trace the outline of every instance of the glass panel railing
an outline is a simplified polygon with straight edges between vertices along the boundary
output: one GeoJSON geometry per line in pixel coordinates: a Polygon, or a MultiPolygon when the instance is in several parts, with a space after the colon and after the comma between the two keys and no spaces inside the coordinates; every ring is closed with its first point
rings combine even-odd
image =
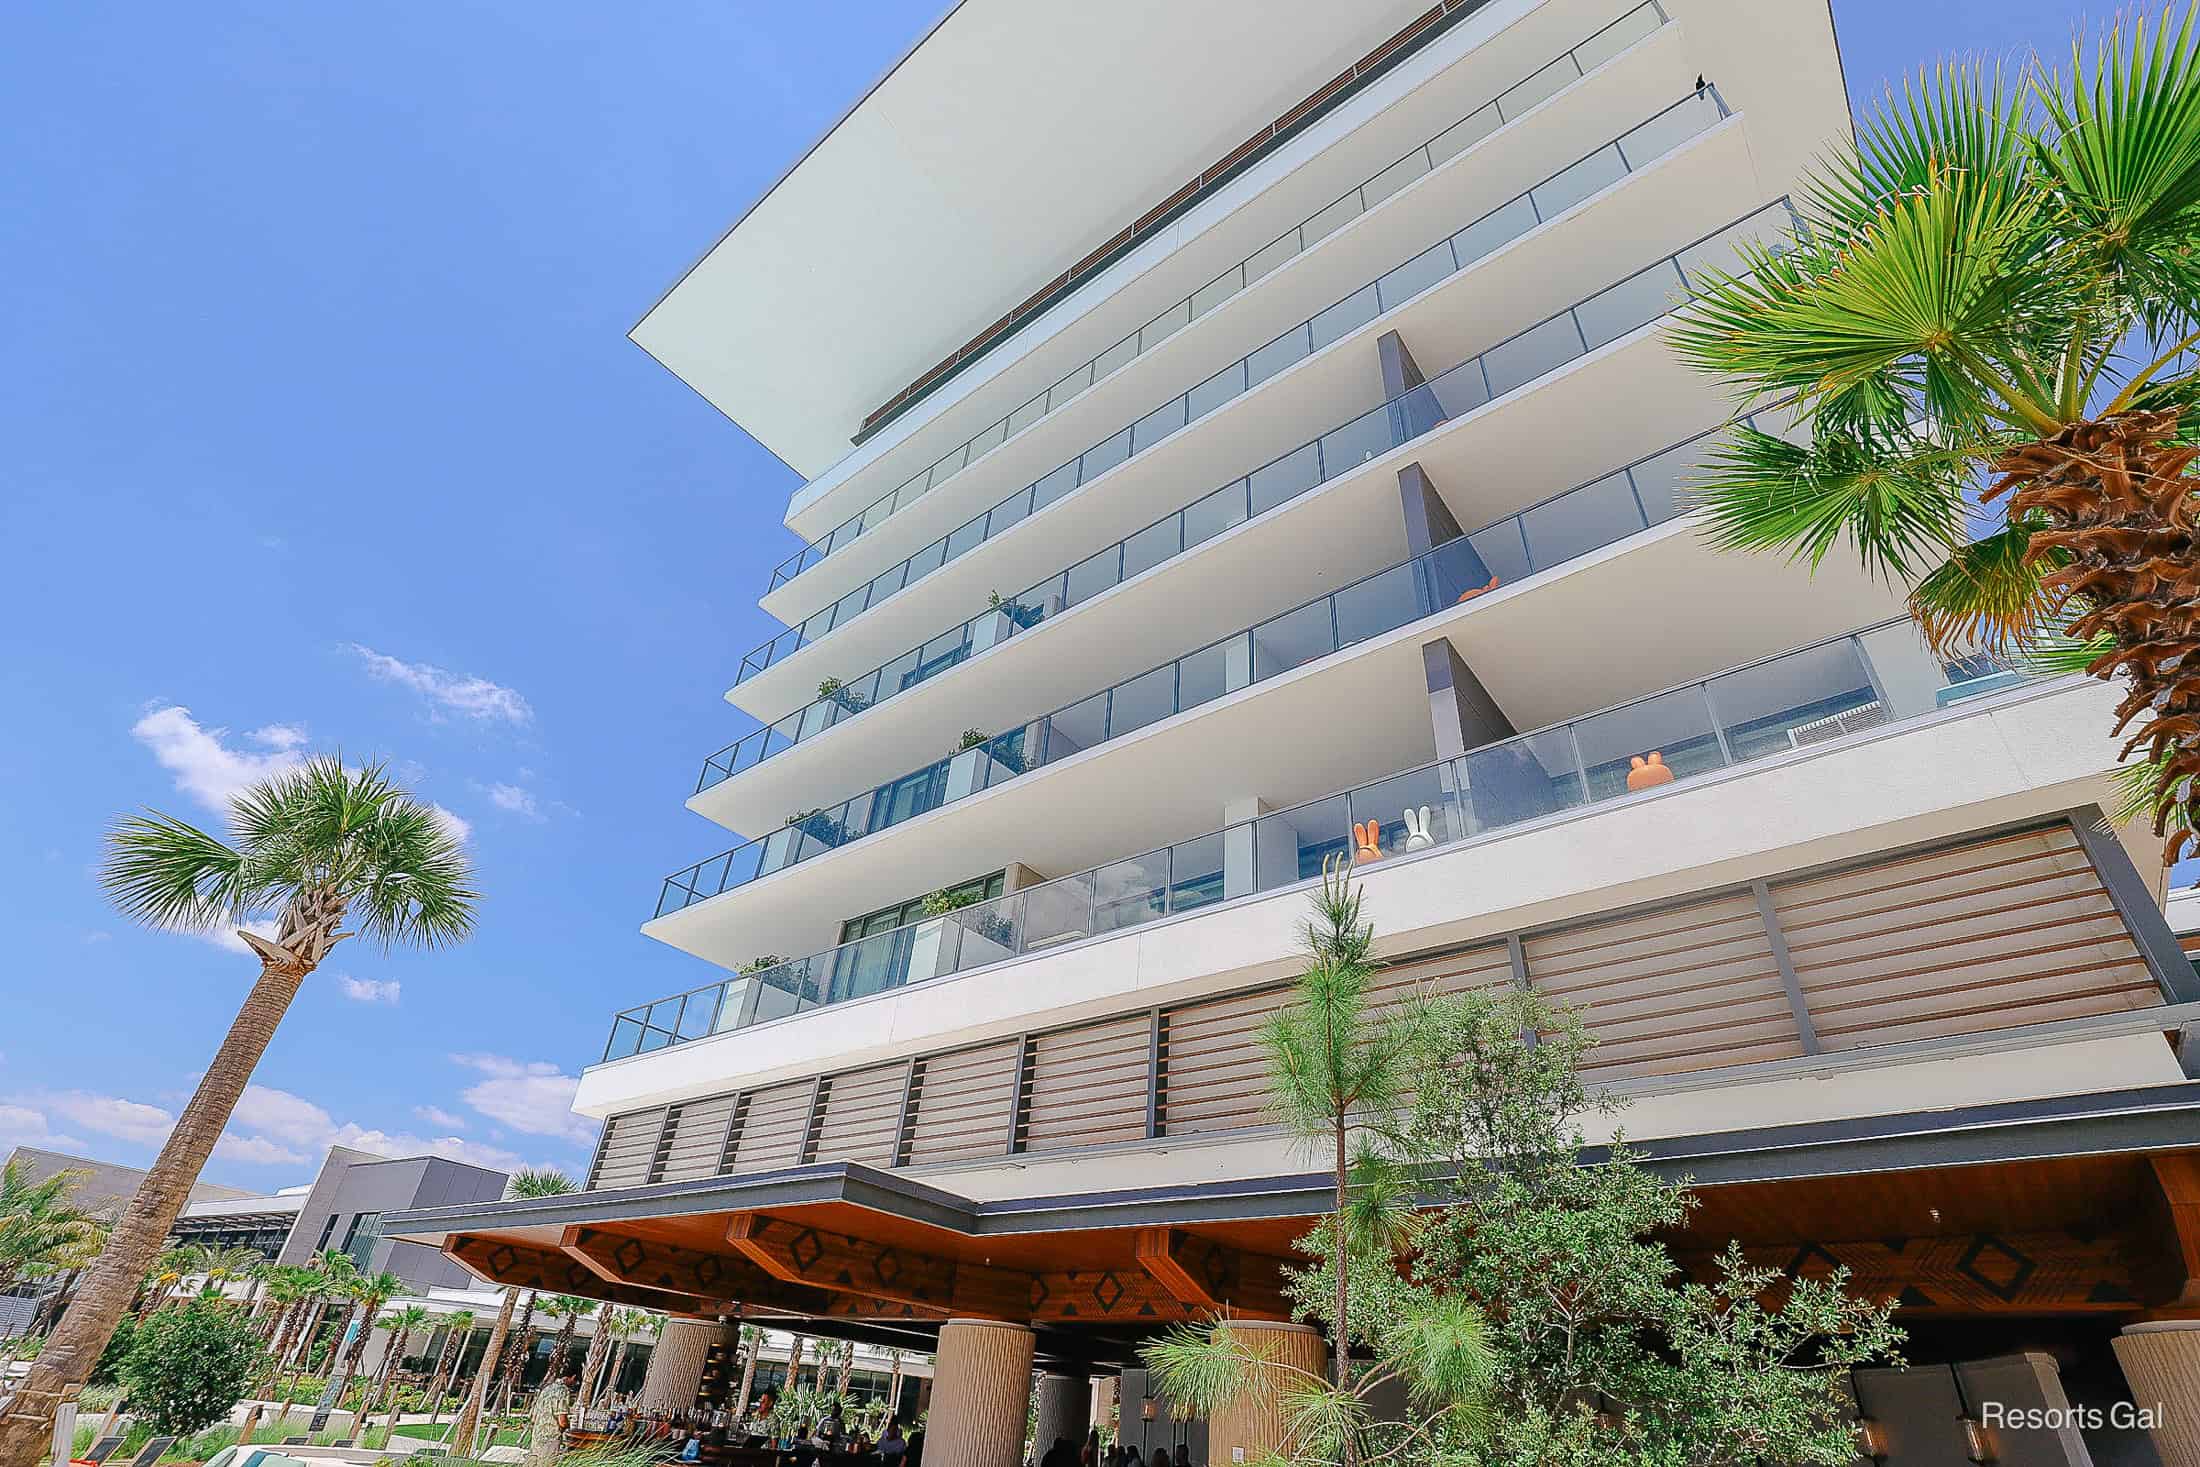
{"type": "MultiPolygon", "coordinates": [[[[1066,493],[1371,320],[1429,289],[1601,188],[1641,168],[1729,114],[1716,89],[1708,86],[1689,95],[1515,199],[1399,266],[1110,436],[856,590],[753,650],[742,660],[737,685],[892,593],[914,582],[1066,493]],[[1598,160],[1609,177],[1589,188],[1583,167],[1598,160]],[[1652,153],[1642,138],[1666,140],[1661,151],[1652,153]]],[[[1578,327],[1550,321],[1533,330],[1542,336],[1505,343],[1500,375],[1509,380],[1555,350],[1566,335],[1607,329],[1630,309],[1625,301],[1584,304],[1592,312],[1578,327]]],[[[1655,288],[1643,281],[1637,292],[1655,288]]]]}
{"type": "Polygon", "coordinates": [[[1341,855],[1362,866],[1501,833],[1578,808],[1644,793],[1715,771],[1816,748],[1899,722],[1940,716],[1951,706],[2031,680],[2026,670],[1982,653],[1950,659],[1933,652],[1911,623],[1898,620],[1784,653],[1324,797],[788,963],[783,963],[616,1014],[604,1058],[644,1053],[692,1038],[1122,930],[1225,900],[1289,887],[1318,876],[1325,859],[1341,855]]]}
{"type": "MultiPolygon", "coordinates": [[[[774,590],[830,557],[1008,439],[1083,393],[1087,387],[1148,351],[1368,209],[1657,30],[1668,19],[1655,0],[1647,0],[1504,93],[1447,128],[1261,248],[965,441],[814,543],[806,545],[774,569],[770,586],[774,590]]],[[[1640,144],[1646,154],[1668,148],[1647,135],[1640,144]]],[[[1181,400],[1157,412],[1163,416],[1184,411],[1181,400]]],[[[1189,415],[1196,418],[1204,409],[1195,405],[1189,415]]]]}
{"type": "MultiPolygon", "coordinates": [[[[1733,239],[1789,224],[1785,201],[1775,203],[1324,434],[1011,598],[996,598],[990,609],[846,685],[822,683],[820,700],[744,737],[708,759],[695,787],[698,794],[767,758],[1074,606],[1334,478],[1663,315],[1689,289],[1684,256],[1733,263],[1733,239]],[[1723,253],[1705,253],[1706,246],[1723,244],[1723,253]]],[[[1671,502],[1672,484],[1652,484],[1648,497],[1671,502]]]]}
{"type": "Polygon", "coordinates": [[[1261,681],[1266,680],[1672,519],[1684,507],[1673,494],[1655,492],[1707,449],[1723,429],[1714,429],[1435,548],[1414,560],[1389,567],[879,787],[837,808],[790,817],[787,827],[667,879],[677,909],[869,834],[1261,681]],[[1638,469],[1648,475],[1654,492],[1646,497],[1635,489],[1638,469]]]}

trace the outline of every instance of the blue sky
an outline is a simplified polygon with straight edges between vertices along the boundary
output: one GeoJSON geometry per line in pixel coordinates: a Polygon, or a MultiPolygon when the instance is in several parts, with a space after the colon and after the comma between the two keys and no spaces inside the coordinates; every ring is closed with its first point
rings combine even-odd
{"type": "MultiPolygon", "coordinates": [[[[213,822],[223,791],[310,746],[385,757],[464,825],[487,897],[473,943],[426,957],[341,946],[294,1006],[209,1177],[265,1188],[301,1181],[327,1141],[582,1168],[593,1131],[564,1110],[578,1069],[599,1051],[612,1009],[708,980],[708,968],[636,935],[660,875],[728,843],[680,805],[703,758],[751,726],[719,698],[743,651],[777,630],[753,603],[793,540],[778,522],[793,475],[623,338],[642,310],[935,16],[943,0],[868,0],[856,5],[482,3],[141,5],[83,0],[15,9],[0,60],[0,445],[0,610],[10,715],[1,720],[0,1146],[44,1143],[126,1162],[149,1159],[253,974],[234,944],[134,930],[105,907],[93,877],[106,821],[139,804],[213,822]]],[[[1887,79],[1937,54],[2065,47],[2078,10],[2042,0],[1835,0],[1852,97],[1866,106],[1887,79]]]]}

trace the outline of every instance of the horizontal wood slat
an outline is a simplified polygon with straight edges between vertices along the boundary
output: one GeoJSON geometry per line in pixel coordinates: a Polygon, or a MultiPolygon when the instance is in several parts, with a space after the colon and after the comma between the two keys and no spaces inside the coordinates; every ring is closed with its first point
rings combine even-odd
{"type": "Polygon", "coordinates": [[[734,1150],[733,1169],[738,1172],[749,1172],[796,1165],[801,1161],[815,1082],[804,1079],[752,1092],[734,1150]]]}
{"type": "Polygon", "coordinates": [[[1800,1055],[1804,1049],[1763,921],[1750,892],[1736,892],[1680,908],[1668,908],[1527,937],[1522,944],[1530,983],[1549,998],[1573,1006],[1597,1042],[1584,1067],[1604,1079],[1672,1073],[1800,1055]]]}
{"type": "Polygon", "coordinates": [[[1037,1036],[1033,1041],[1022,1149],[1033,1151],[1141,1138],[1146,1134],[1147,1078],[1150,1042],[1150,1018],[1144,1011],[1095,1025],[1037,1036]]]}
{"type": "Polygon", "coordinates": [[[1011,1137],[1009,1111],[1020,1053],[1020,1043],[1010,1040],[925,1059],[912,1106],[908,1160],[914,1164],[1005,1154],[1011,1137]]]}
{"type": "Polygon", "coordinates": [[[875,1166],[891,1166],[895,1160],[907,1067],[901,1062],[832,1076],[824,1107],[816,1159],[820,1161],[853,1161],[875,1166]]]}
{"type": "Polygon", "coordinates": [[[1771,883],[1773,900],[1812,1019],[1827,1050],[1841,1050],[2150,1007],[2162,1001],[2152,975],[2073,830],[2061,826],[1996,838],[1813,878],[1771,883]]]}
{"type": "Polygon", "coordinates": [[[667,1182],[705,1179],[719,1175],[727,1127],[739,1098],[732,1094],[688,1102],[681,1105],[663,1150],[664,1163],[659,1178],[667,1182]]]}
{"type": "Polygon", "coordinates": [[[666,1116],[665,1108],[660,1107],[613,1117],[606,1124],[597,1160],[590,1179],[590,1189],[605,1189],[639,1185],[647,1181],[656,1156],[658,1139],[666,1116]]]}

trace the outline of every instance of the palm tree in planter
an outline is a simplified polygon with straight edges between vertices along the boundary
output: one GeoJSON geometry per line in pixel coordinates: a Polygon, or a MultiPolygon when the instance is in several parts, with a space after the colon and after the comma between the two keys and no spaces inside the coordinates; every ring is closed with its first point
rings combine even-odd
{"type": "MultiPolygon", "coordinates": [[[[352,1379],[357,1373],[381,1310],[390,1299],[403,1292],[405,1284],[394,1272],[385,1271],[372,1275],[361,1275],[350,1284],[350,1294],[356,1306],[356,1315],[347,1314],[345,1332],[351,1335],[348,1345],[344,1350],[332,1398],[340,1408],[352,1379]],[[356,1331],[351,1330],[355,1317],[356,1331]]],[[[373,1382],[362,1387],[360,1407],[353,1414],[349,1439],[356,1441],[364,1423],[373,1382]]]]}
{"type": "Polygon", "coordinates": [[[28,1467],[50,1446],[53,1418],[64,1388],[85,1381],[153,1262],[292,999],[337,942],[355,933],[388,945],[434,947],[463,940],[471,931],[476,898],[468,861],[441,816],[393,783],[379,763],[349,770],[336,757],[316,757],[248,788],[232,799],[226,839],[156,811],[125,817],[111,830],[101,879],[110,897],[124,914],[155,927],[199,933],[232,926],[258,959],[259,973],[202,1079],[54,1334],[0,1420],[0,1467],[28,1467]],[[242,929],[247,920],[274,919],[272,938],[242,929]]]}
{"type": "MultiPolygon", "coordinates": [[[[471,1445],[499,1364],[507,1350],[507,1342],[520,1291],[516,1286],[507,1286],[494,1324],[449,1440],[453,1456],[471,1456],[471,1445]]],[[[571,1179],[553,1168],[523,1168],[508,1179],[504,1193],[506,1200],[535,1199],[570,1194],[577,1190],[571,1179]]],[[[528,1307],[531,1315],[534,1297],[530,1292],[528,1307]]]]}
{"type": "Polygon", "coordinates": [[[444,1333],[443,1343],[437,1356],[426,1398],[432,1426],[439,1421],[443,1400],[455,1378],[455,1374],[478,1320],[472,1311],[457,1311],[439,1321],[444,1333]]]}
{"type": "MultiPolygon", "coordinates": [[[[323,1250],[306,1269],[310,1292],[308,1313],[291,1362],[291,1372],[283,1387],[282,1398],[286,1405],[294,1393],[299,1374],[311,1363],[315,1345],[331,1302],[342,1300],[348,1316],[351,1283],[357,1278],[357,1268],[350,1255],[340,1250],[323,1250]]],[[[341,1332],[331,1347],[332,1351],[342,1343],[341,1332]]]]}
{"type": "Polygon", "coordinates": [[[2200,330],[2200,43],[2190,8],[2181,23],[2118,22],[2090,56],[2075,45],[2068,72],[1943,66],[1892,98],[1802,191],[1798,239],[1743,252],[1747,274],[1709,282],[1671,330],[1681,356],[1761,402],[1792,398],[1803,444],[1735,426],[1712,457],[1702,486],[1715,540],[1726,547],[1783,551],[1815,563],[1841,545],[1911,589],[1912,611],[1941,650],[1983,646],[2051,656],[2126,686],[2114,725],[2146,759],[2138,805],[2151,811],[2173,861],[2200,819],[2200,547],[2194,516],[2200,330]],[[1965,491],[1983,475],[1999,520],[1969,539],[1965,491]]]}
{"type": "Polygon", "coordinates": [[[546,1381],[559,1379],[565,1374],[569,1355],[577,1332],[578,1319],[593,1313],[596,1308],[595,1302],[578,1296],[554,1295],[542,1300],[542,1308],[560,1322],[555,1335],[546,1374],[546,1381]]]}
{"type": "Polygon", "coordinates": [[[751,1398],[756,1371],[765,1339],[763,1328],[755,1325],[744,1324],[739,1327],[738,1338],[744,1352],[743,1370],[733,1415],[737,1420],[746,1416],[751,1398]]]}
{"type": "Polygon", "coordinates": [[[414,1335],[434,1325],[434,1315],[423,1306],[415,1304],[391,1310],[375,1323],[387,1333],[387,1344],[374,1389],[374,1405],[362,1408],[361,1419],[376,1409],[386,1408],[389,1413],[389,1426],[395,1427],[398,1412],[395,1404],[399,1370],[414,1335]]]}

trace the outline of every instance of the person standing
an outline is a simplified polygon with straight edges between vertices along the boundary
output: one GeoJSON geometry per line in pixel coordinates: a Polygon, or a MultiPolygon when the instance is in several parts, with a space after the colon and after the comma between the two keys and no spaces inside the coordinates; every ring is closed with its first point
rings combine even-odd
{"type": "Polygon", "coordinates": [[[571,1403],[575,1377],[568,1375],[549,1381],[536,1395],[530,1411],[530,1434],[525,1467],[551,1467],[564,1453],[563,1433],[564,1419],[571,1403]]]}

